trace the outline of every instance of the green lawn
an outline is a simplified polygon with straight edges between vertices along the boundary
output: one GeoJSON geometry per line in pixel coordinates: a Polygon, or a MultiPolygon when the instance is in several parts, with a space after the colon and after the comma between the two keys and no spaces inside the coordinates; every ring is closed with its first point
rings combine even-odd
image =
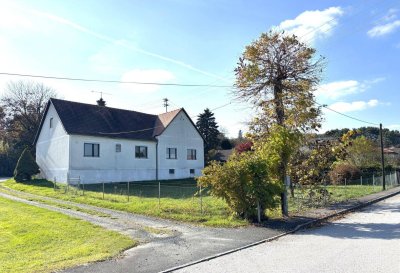
{"type": "Polygon", "coordinates": [[[81,220],[77,219],[55,212],[2,198],[0,199],[0,272],[4,273],[19,272],[17,273],[32,272],[51,272],[68,267],[95,261],[107,259],[116,255],[122,251],[135,245],[136,243],[128,237],[112,231],[108,231],[102,228],[81,220]]]}
{"type": "Polygon", "coordinates": [[[248,225],[247,221],[232,217],[230,212],[226,204],[223,200],[209,196],[204,196],[201,201],[193,181],[174,181],[163,184],[161,189],[162,194],[159,204],[158,193],[158,183],[150,183],[142,184],[136,183],[130,185],[130,193],[129,202],[126,194],[127,190],[127,184],[106,184],[105,188],[106,193],[103,200],[102,186],[98,185],[86,186],[84,197],[81,190],[78,194],[71,188],[65,194],[65,185],[58,184],[59,187],[55,192],[53,183],[45,180],[35,180],[23,183],[18,183],[11,179],[1,184],[7,187],[21,191],[70,201],[135,213],[199,224],[207,226],[222,227],[235,227],[248,225]],[[201,213],[201,202],[202,200],[203,213],[201,213]]]}
{"type": "MultiPolygon", "coordinates": [[[[194,180],[166,181],[161,182],[161,198],[159,204],[158,193],[158,183],[153,182],[139,183],[131,183],[129,187],[129,202],[127,197],[128,189],[127,183],[105,184],[105,194],[103,200],[102,185],[86,185],[84,197],[82,192],[70,188],[67,193],[65,185],[59,184],[55,191],[53,182],[42,180],[35,180],[24,183],[16,183],[12,178],[2,184],[10,188],[39,195],[52,197],[70,201],[141,214],[210,226],[221,227],[235,227],[249,225],[247,221],[232,217],[226,203],[222,200],[203,193],[202,201],[203,213],[201,213],[200,197],[194,180]]],[[[327,186],[326,188],[330,193],[327,199],[310,198],[308,194],[299,190],[295,190],[295,198],[289,197],[289,213],[299,212],[337,202],[366,195],[380,191],[381,186],[363,185],[349,185],[345,186],[327,186]]],[[[274,218],[281,217],[280,209],[267,211],[268,216],[274,218]]]]}

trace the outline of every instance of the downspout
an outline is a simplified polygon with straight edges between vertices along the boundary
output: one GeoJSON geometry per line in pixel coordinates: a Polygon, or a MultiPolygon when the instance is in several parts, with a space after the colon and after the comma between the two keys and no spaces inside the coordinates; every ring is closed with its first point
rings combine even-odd
{"type": "Polygon", "coordinates": [[[158,138],[156,138],[156,171],[155,169],[156,173],[156,181],[158,181],[158,138]]]}

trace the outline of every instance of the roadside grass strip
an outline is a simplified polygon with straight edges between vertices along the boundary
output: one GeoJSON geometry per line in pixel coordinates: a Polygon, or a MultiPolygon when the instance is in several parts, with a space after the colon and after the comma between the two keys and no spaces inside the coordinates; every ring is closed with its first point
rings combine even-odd
{"type": "Polygon", "coordinates": [[[107,259],[115,256],[138,243],[128,237],[113,231],[108,231],[85,221],[64,215],[60,213],[6,199],[0,197],[0,272],[5,273],[17,272],[21,273],[36,272],[49,272],[87,263],[107,259]]]}

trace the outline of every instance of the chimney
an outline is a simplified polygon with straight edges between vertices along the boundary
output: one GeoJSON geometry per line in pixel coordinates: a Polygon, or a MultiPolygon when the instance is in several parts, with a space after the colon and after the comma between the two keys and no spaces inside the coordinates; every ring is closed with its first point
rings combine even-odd
{"type": "Polygon", "coordinates": [[[106,107],[104,106],[106,106],[106,102],[101,98],[100,99],[96,101],[98,106],[106,107]]]}

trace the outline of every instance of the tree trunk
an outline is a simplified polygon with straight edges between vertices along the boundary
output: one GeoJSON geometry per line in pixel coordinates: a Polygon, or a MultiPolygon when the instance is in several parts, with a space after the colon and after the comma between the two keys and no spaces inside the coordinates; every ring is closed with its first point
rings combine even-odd
{"type": "MultiPolygon", "coordinates": [[[[284,115],[283,94],[283,90],[282,81],[278,79],[274,86],[274,98],[276,118],[277,124],[284,127],[284,115]]],[[[286,176],[286,162],[283,161],[283,157],[281,154],[281,159],[282,159],[279,170],[279,175],[284,187],[284,189],[282,193],[281,194],[281,211],[283,216],[288,216],[288,208],[287,197],[286,180],[285,182],[286,176]]]]}

